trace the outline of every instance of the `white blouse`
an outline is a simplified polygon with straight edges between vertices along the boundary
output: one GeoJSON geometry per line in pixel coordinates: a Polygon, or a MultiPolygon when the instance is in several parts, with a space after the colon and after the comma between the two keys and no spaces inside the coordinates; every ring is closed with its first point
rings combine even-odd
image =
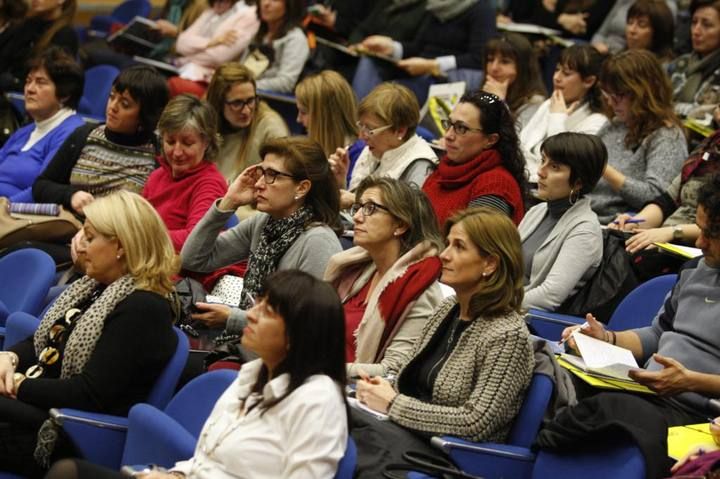
{"type": "Polygon", "coordinates": [[[291,478],[334,478],[338,464],[345,452],[348,433],[346,410],[342,391],[332,379],[324,375],[314,375],[289,395],[263,413],[262,404],[284,394],[289,384],[289,374],[283,374],[266,384],[261,395],[252,391],[263,362],[259,359],[245,364],[241,369],[237,379],[221,396],[204,426],[193,457],[186,461],[178,462],[173,470],[184,472],[189,479],[213,479],[236,478],[250,479],[291,478]]]}

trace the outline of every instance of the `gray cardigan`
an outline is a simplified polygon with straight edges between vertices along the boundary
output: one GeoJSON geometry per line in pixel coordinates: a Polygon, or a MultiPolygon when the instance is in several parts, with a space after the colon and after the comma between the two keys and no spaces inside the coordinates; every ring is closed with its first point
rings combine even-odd
{"type": "MultiPolygon", "coordinates": [[[[195,227],[181,250],[182,267],[187,270],[208,273],[248,258],[257,247],[263,229],[270,216],[265,213],[260,213],[244,220],[234,227],[221,233],[223,227],[233,213],[232,211],[225,212],[218,209],[216,202],[195,227]]],[[[299,236],[282,257],[277,266],[277,270],[299,269],[321,279],[331,256],[343,250],[336,234],[327,225],[315,225],[309,227],[299,236]]],[[[246,323],[244,311],[234,307],[225,328],[232,332],[240,332],[246,323]]]]}
{"type": "MultiPolygon", "coordinates": [[[[565,300],[582,287],[595,271],[602,259],[603,249],[602,233],[597,216],[590,207],[590,199],[582,198],[565,212],[534,254],[529,282],[525,287],[524,308],[536,308],[552,311],[559,307],[565,300]]],[[[522,243],[536,230],[547,213],[547,203],[541,203],[531,208],[526,214],[518,227],[522,243]]]]}
{"type": "Polygon", "coordinates": [[[284,36],[273,41],[272,45],[274,52],[274,60],[266,71],[261,74],[257,81],[257,89],[291,94],[309,56],[310,51],[308,45],[307,39],[301,28],[295,27],[284,36]]]}
{"type": "Polygon", "coordinates": [[[588,195],[591,200],[593,209],[598,215],[602,224],[606,224],[614,219],[616,214],[628,211],[639,211],[644,205],[664,192],[670,184],[673,178],[681,171],[682,165],[688,155],[686,138],[678,126],[659,128],[643,139],[640,145],[634,151],[626,148],[624,141],[628,131],[624,123],[613,121],[601,129],[597,134],[603,141],[608,151],[608,163],[626,176],[625,183],[619,191],[615,192],[605,180],[601,179],[592,193],[588,195]]]}

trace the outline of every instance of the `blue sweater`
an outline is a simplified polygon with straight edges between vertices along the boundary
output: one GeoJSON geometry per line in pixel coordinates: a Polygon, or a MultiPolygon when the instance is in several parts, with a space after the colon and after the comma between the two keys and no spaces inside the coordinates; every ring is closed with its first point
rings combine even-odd
{"type": "Polygon", "coordinates": [[[47,134],[27,151],[21,151],[22,147],[26,143],[35,127],[34,123],[25,126],[16,131],[7,141],[0,151],[0,196],[8,197],[12,202],[33,202],[32,186],[36,178],[45,168],[69,134],[85,123],[79,115],[75,114],[65,119],[62,123],[47,134]]]}

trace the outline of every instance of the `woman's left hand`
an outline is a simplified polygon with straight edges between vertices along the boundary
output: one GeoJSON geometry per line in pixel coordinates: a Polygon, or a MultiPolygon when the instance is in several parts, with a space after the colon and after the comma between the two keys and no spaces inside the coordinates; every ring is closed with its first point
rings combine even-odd
{"type": "Polygon", "coordinates": [[[365,376],[357,382],[356,396],[359,401],[372,409],[383,413],[387,413],[389,408],[390,403],[398,394],[388,381],[378,376],[372,377],[365,376]]]}
{"type": "Polygon", "coordinates": [[[439,76],[439,67],[435,59],[431,59],[415,57],[404,59],[398,62],[397,66],[413,76],[430,75],[439,76]]]}
{"type": "Polygon", "coordinates": [[[626,251],[633,254],[643,249],[654,247],[654,243],[659,242],[670,242],[673,238],[673,227],[663,227],[661,228],[656,228],[641,230],[626,241],[626,251]]]}
{"type": "Polygon", "coordinates": [[[191,315],[192,319],[201,321],[211,328],[219,328],[224,327],[230,316],[231,310],[229,306],[222,304],[197,302],[195,305],[197,309],[207,311],[202,313],[196,313],[191,315]]]}

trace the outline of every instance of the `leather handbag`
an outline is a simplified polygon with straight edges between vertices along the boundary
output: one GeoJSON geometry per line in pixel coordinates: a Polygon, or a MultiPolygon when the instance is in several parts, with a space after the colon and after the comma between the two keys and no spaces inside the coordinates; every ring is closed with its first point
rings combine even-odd
{"type": "Polygon", "coordinates": [[[10,213],[9,206],[9,200],[5,197],[0,197],[0,249],[7,247],[22,241],[39,241],[58,242],[69,241],[82,226],[81,222],[71,213],[60,206],[58,216],[10,213]]]}

